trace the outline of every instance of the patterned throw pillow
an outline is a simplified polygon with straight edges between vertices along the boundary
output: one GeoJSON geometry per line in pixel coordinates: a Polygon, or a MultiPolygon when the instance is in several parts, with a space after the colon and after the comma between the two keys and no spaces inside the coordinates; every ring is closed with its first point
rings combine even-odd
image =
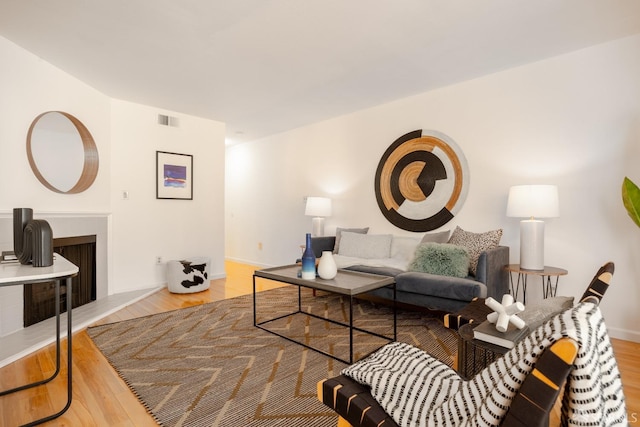
{"type": "Polygon", "coordinates": [[[446,243],[436,243],[430,242],[419,245],[415,253],[415,257],[408,266],[408,270],[455,277],[467,277],[469,270],[469,257],[465,248],[463,247],[446,243]]]}
{"type": "Polygon", "coordinates": [[[476,275],[478,260],[481,253],[489,249],[492,249],[498,246],[503,233],[502,229],[494,230],[482,233],[476,233],[465,231],[457,225],[451,236],[448,243],[461,246],[467,249],[469,256],[470,266],[470,271],[474,276],[476,275]]]}

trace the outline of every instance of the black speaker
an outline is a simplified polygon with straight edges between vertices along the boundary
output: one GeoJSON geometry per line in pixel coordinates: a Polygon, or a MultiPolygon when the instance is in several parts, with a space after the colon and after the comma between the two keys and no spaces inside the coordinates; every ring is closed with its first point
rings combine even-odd
{"type": "Polygon", "coordinates": [[[18,258],[23,251],[23,236],[24,230],[26,226],[33,218],[33,210],[30,208],[13,208],[13,230],[14,252],[18,258]]]}
{"type": "Polygon", "coordinates": [[[13,212],[14,216],[14,252],[21,264],[27,264],[31,263],[34,267],[45,267],[53,265],[53,235],[52,230],[48,222],[44,220],[33,220],[33,213],[32,209],[26,208],[15,208],[13,212]]]}

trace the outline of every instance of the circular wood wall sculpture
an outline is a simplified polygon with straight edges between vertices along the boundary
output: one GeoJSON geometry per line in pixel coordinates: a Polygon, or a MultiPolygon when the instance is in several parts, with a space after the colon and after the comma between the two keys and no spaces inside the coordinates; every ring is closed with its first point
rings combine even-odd
{"type": "Polygon", "coordinates": [[[375,183],[375,192],[378,205],[385,217],[393,224],[402,229],[415,232],[423,232],[437,229],[451,220],[460,210],[466,198],[469,184],[469,172],[466,159],[457,144],[446,135],[435,131],[416,130],[400,137],[385,151],[376,170],[375,183]]]}

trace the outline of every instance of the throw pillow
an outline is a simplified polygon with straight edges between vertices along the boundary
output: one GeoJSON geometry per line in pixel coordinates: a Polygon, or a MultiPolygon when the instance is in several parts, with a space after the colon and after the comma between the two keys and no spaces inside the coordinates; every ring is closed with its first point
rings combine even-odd
{"type": "Polygon", "coordinates": [[[408,267],[409,271],[414,271],[457,277],[467,277],[469,270],[469,257],[465,248],[463,247],[446,243],[434,243],[430,242],[419,245],[417,249],[413,260],[408,267]]]}
{"type": "Polygon", "coordinates": [[[349,232],[363,234],[367,234],[369,229],[369,227],[359,228],[345,228],[337,227],[336,230],[336,235],[334,248],[333,252],[337,254],[338,252],[339,254],[339,249],[341,238],[342,231],[343,232],[349,232]]]}
{"type": "Polygon", "coordinates": [[[340,255],[368,259],[380,259],[389,258],[391,245],[392,235],[372,235],[348,232],[343,231],[338,254],[340,255]]]}
{"type": "Polygon", "coordinates": [[[420,237],[400,236],[395,236],[395,234],[392,238],[391,249],[391,258],[405,261],[407,263],[413,259],[415,254],[415,250],[420,243],[420,237]]]}
{"type": "Polygon", "coordinates": [[[481,253],[489,249],[492,249],[498,246],[502,235],[502,229],[494,230],[482,233],[476,233],[465,231],[457,225],[448,242],[448,243],[461,246],[467,249],[469,255],[470,271],[474,276],[476,275],[478,260],[481,253]]]}
{"type": "Polygon", "coordinates": [[[446,230],[437,232],[430,233],[426,233],[422,238],[421,243],[433,242],[438,243],[447,243],[449,239],[450,234],[450,230],[446,230]]]}

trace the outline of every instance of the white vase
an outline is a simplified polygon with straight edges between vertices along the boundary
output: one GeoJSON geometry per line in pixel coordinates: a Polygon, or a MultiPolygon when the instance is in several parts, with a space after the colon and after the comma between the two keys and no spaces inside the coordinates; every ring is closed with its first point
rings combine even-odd
{"type": "Polygon", "coordinates": [[[334,278],[337,274],[337,266],[334,259],[331,251],[323,251],[321,256],[319,260],[318,269],[318,274],[320,278],[328,280],[334,278]]]}

